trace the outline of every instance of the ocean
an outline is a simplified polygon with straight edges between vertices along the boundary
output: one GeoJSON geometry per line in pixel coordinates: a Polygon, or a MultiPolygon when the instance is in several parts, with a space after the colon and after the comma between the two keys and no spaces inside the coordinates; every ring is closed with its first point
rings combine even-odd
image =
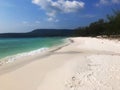
{"type": "Polygon", "coordinates": [[[14,55],[26,52],[29,52],[35,50],[40,50],[38,51],[43,50],[44,50],[53,46],[58,45],[64,42],[64,38],[58,37],[54,37],[52,38],[0,38],[0,60],[1,58],[5,58],[5,57],[14,55]]]}

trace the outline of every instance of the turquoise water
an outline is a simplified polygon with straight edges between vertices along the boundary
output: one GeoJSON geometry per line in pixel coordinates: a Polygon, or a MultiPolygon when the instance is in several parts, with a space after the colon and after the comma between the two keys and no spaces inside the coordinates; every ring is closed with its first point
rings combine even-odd
{"type": "Polygon", "coordinates": [[[36,50],[42,48],[48,48],[53,46],[56,45],[63,43],[63,38],[57,37],[53,38],[16,38],[12,39],[14,38],[10,38],[4,39],[6,38],[2,39],[4,38],[0,38],[0,59],[5,57],[8,56],[14,55],[19,53],[28,52],[34,50],[36,50]]]}

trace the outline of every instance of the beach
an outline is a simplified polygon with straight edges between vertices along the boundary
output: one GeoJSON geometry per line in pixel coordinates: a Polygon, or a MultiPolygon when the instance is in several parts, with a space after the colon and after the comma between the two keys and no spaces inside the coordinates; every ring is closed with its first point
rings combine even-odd
{"type": "Polygon", "coordinates": [[[53,48],[42,53],[38,53],[34,55],[21,57],[17,58],[18,60],[13,61],[12,63],[8,63],[0,66],[0,90],[120,90],[120,41],[116,40],[112,40],[100,38],[82,37],[77,37],[75,38],[68,38],[71,42],[65,44],[58,47],[53,48]]]}

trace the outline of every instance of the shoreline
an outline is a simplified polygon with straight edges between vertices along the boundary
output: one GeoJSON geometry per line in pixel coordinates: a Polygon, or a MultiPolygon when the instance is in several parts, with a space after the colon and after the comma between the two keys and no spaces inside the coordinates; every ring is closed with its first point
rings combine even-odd
{"type": "Polygon", "coordinates": [[[48,56],[52,53],[62,48],[71,44],[72,42],[73,44],[73,40],[69,39],[71,38],[67,38],[65,39],[64,39],[63,43],[62,43],[59,45],[55,45],[42,51],[43,52],[39,51],[40,50],[39,49],[32,51],[18,54],[10,56],[8,56],[2,59],[0,59],[0,71],[4,69],[6,71],[4,72],[0,72],[0,75],[5,73],[9,72],[9,68],[12,67],[14,68],[14,63],[16,67],[16,65],[18,65],[18,69],[19,68],[22,66],[26,64],[29,64],[31,61],[32,63],[34,58],[32,57],[39,58],[43,58],[47,56],[48,54],[48,56]],[[33,51],[37,51],[39,52],[33,53],[33,55],[30,55],[31,52],[35,52],[33,51]],[[27,58],[28,59],[20,60],[23,58],[27,58]],[[18,64],[21,64],[22,63],[22,65],[20,65],[20,67],[19,66],[18,64]]]}
{"type": "Polygon", "coordinates": [[[24,58],[21,59],[23,60],[19,60],[10,64],[3,65],[3,67],[0,67],[0,90],[96,90],[119,90],[120,88],[120,76],[119,78],[120,70],[120,42],[118,41],[113,41],[104,39],[100,39],[88,37],[78,37],[74,38],[67,38],[74,41],[68,45],[64,45],[58,48],[50,50],[50,52],[48,53],[44,53],[42,57],[38,55],[30,57],[24,58]]]}
{"type": "Polygon", "coordinates": [[[63,44],[62,42],[59,46],[58,44],[54,45],[51,47],[44,47],[36,49],[31,51],[25,52],[23,52],[16,54],[4,57],[0,59],[0,67],[3,61],[4,63],[4,61],[7,62],[8,60],[8,63],[13,62],[17,59],[21,58],[21,57],[34,56],[32,55],[43,53],[51,50],[52,49],[56,49],[54,48],[61,47],[63,45],[68,43],[72,41],[70,40],[67,38],[68,39],[63,39],[63,44]]]}
{"type": "Polygon", "coordinates": [[[66,38],[58,37],[54,38],[56,37],[47,38],[49,37],[45,37],[43,38],[8,38],[4,40],[5,39],[1,39],[0,42],[2,46],[1,45],[0,51],[1,49],[0,56],[0,60],[3,59],[5,59],[11,57],[23,56],[32,55],[36,53],[38,53],[44,51],[49,48],[54,47],[52,46],[56,46],[62,43],[64,43],[64,39],[66,38]],[[14,44],[15,42],[15,46],[14,44]]]}

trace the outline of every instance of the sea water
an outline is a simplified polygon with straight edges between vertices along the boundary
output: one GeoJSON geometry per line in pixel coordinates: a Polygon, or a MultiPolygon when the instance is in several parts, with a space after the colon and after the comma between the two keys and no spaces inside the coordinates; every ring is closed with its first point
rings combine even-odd
{"type": "Polygon", "coordinates": [[[0,60],[1,58],[5,58],[5,57],[14,55],[26,52],[31,52],[31,53],[39,51],[42,51],[55,45],[58,45],[64,42],[64,38],[58,37],[54,37],[52,38],[0,38],[0,60]]]}

